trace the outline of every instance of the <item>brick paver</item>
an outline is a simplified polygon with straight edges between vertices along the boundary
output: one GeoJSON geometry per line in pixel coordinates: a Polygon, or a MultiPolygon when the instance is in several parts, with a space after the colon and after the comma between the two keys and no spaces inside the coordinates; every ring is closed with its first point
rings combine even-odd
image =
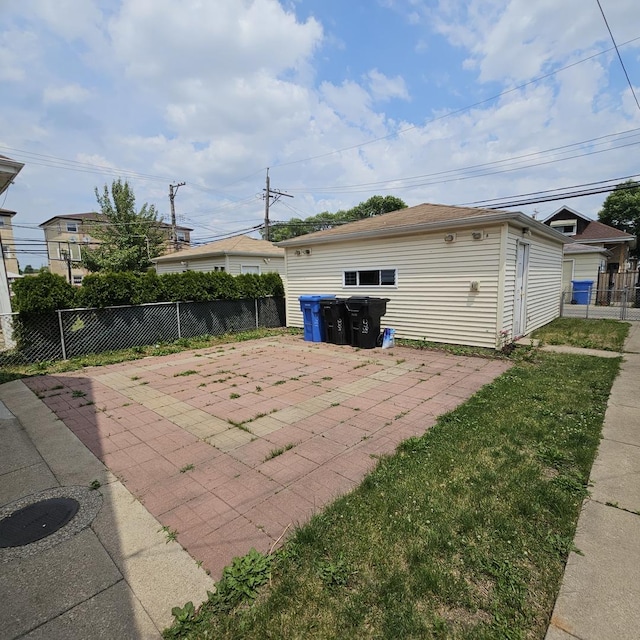
{"type": "Polygon", "coordinates": [[[390,350],[364,350],[304,342],[300,337],[284,336],[87,369],[77,372],[32,378],[25,381],[96,456],[100,458],[163,525],[178,531],[178,541],[217,578],[234,556],[246,553],[252,546],[265,553],[282,536],[338,496],[354,488],[374,466],[379,455],[393,452],[401,441],[430,429],[439,414],[451,410],[508,368],[507,362],[396,347],[390,350]]]}

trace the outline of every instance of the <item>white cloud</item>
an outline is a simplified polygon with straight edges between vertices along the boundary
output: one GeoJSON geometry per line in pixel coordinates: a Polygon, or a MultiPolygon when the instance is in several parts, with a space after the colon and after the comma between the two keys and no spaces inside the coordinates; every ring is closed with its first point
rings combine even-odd
{"type": "Polygon", "coordinates": [[[79,103],[88,99],[92,92],[75,83],[61,86],[46,87],[43,93],[43,99],[45,104],[60,103],[79,103]]]}
{"type": "MultiPolygon", "coordinates": [[[[599,48],[610,48],[611,42],[597,4],[586,4],[581,0],[565,0],[560,3],[554,0],[454,0],[441,0],[438,14],[431,14],[433,27],[448,38],[454,44],[470,50],[469,64],[479,69],[481,81],[501,80],[508,78],[523,80],[542,74],[550,64],[557,64],[578,51],[590,53],[597,44],[599,48]]],[[[636,26],[640,11],[636,0],[621,0],[606,7],[607,17],[619,44],[638,35],[636,26]]]]}
{"type": "Polygon", "coordinates": [[[409,94],[404,79],[399,75],[392,78],[387,76],[376,69],[372,69],[368,74],[369,89],[374,99],[381,101],[385,101],[393,98],[397,98],[405,100],[409,100],[409,94]]]}

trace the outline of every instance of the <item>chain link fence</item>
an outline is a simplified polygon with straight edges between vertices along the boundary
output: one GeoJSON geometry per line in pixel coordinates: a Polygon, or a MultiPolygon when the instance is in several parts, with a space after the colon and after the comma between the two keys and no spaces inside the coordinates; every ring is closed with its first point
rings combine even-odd
{"type": "Polygon", "coordinates": [[[587,291],[575,292],[570,290],[563,292],[561,303],[561,316],[575,318],[607,319],[640,321],[640,287],[628,287],[621,289],[597,289],[591,288],[587,291]]]}
{"type": "Polygon", "coordinates": [[[260,328],[272,328],[286,326],[284,298],[263,298],[229,301],[159,303],[131,306],[84,309],[64,309],[51,314],[23,316],[16,314],[0,314],[0,364],[22,364],[65,359],[88,354],[162,343],[169,343],[178,339],[237,332],[260,328]]]}

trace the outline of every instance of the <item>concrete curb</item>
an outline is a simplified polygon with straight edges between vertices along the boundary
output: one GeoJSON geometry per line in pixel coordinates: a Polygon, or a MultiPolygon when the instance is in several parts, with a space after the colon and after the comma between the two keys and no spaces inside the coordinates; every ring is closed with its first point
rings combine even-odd
{"type": "Polygon", "coordinates": [[[71,539],[41,553],[4,563],[0,591],[3,603],[0,625],[7,638],[131,638],[135,639],[160,638],[162,630],[172,623],[171,608],[190,600],[198,604],[206,599],[208,590],[214,590],[214,582],[176,542],[168,542],[158,522],[51,411],[20,381],[0,385],[0,502],[4,504],[50,487],[87,486],[94,480],[100,481],[103,506],[91,524],[71,539]]]}

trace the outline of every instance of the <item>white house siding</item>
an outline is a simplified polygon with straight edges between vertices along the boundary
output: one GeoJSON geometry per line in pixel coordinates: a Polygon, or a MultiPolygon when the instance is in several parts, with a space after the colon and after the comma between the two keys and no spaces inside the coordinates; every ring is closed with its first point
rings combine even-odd
{"type": "Polygon", "coordinates": [[[510,336],[513,328],[513,309],[517,245],[520,240],[529,243],[529,259],[526,289],[526,334],[546,324],[559,316],[562,275],[562,245],[535,233],[531,236],[523,237],[519,229],[509,227],[506,257],[506,278],[502,329],[508,331],[510,336]]]}
{"type": "Polygon", "coordinates": [[[584,254],[572,254],[564,256],[564,262],[571,262],[573,266],[572,275],[562,282],[562,286],[563,290],[567,291],[571,289],[571,280],[592,280],[597,285],[599,272],[602,260],[601,254],[595,253],[586,253],[584,254]]]}
{"type": "Polygon", "coordinates": [[[335,294],[339,297],[370,296],[390,298],[382,325],[395,328],[397,337],[480,346],[494,348],[496,343],[496,313],[499,283],[500,243],[500,226],[483,229],[483,240],[472,240],[471,229],[457,232],[455,241],[447,244],[444,240],[445,232],[375,240],[340,242],[310,246],[311,255],[295,255],[295,248],[287,248],[287,280],[286,284],[287,318],[289,326],[301,327],[303,322],[298,299],[303,294],[335,294]],[[343,271],[351,270],[397,268],[397,287],[343,287],[343,271]],[[478,282],[479,292],[470,292],[472,280],[478,282]]]}

